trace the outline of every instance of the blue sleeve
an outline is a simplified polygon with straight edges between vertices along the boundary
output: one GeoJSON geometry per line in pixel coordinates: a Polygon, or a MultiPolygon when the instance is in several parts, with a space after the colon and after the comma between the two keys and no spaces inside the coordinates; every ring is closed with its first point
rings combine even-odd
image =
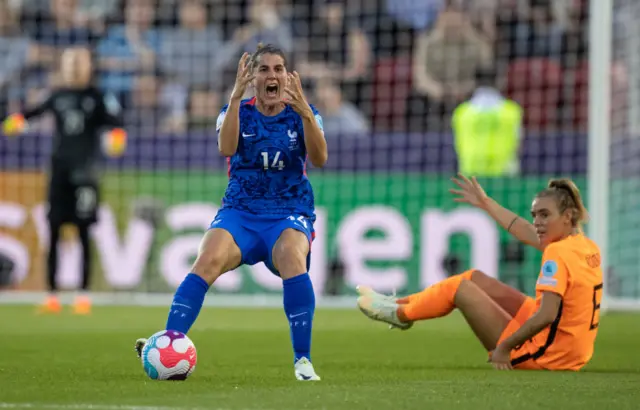
{"type": "Polygon", "coordinates": [[[321,131],[322,130],[324,132],[323,124],[323,120],[321,115],[314,105],[310,104],[310,106],[314,115],[316,121],[321,131]]]}
{"type": "Polygon", "coordinates": [[[228,109],[228,104],[226,104],[221,110],[221,111],[218,116],[216,123],[216,133],[220,134],[219,133],[228,109]]]}

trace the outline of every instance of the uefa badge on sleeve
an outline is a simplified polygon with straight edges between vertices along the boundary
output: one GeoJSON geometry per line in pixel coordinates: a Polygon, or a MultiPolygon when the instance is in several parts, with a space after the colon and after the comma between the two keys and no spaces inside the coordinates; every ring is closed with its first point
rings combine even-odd
{"type": "Polygon", "coordinates": [[[538,284],[542,285],[553,286],[557,286],[557,279],[553,276],[555,276],[558,270],[558,266],[556,262],[552,260],[547,260],[543,265],[541,271],[541,276],[538,281],[538,284]]]}

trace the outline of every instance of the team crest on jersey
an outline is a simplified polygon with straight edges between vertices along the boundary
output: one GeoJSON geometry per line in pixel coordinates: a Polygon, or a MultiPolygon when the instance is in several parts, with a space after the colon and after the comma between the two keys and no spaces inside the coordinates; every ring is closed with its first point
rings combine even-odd
{"type": "Polygon", "coordinates": [[[289,147],[290,151],[292,151],[298,148],[298,135],[296,131],[288,130],[287,133],[288,133],[289,141],[289,147]]]}

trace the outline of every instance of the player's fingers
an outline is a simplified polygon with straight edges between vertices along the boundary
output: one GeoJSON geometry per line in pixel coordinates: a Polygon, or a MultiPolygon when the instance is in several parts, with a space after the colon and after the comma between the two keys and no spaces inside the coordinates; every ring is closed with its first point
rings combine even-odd
{"type": "Polygon", "coordinates": [[[293,73],[294,78],[297,85],[301,87],[301,82],[300,77],[298,72],[294,70],[293,73]]]}
{"type": "Polygon", "coordinates": [[[249,54],[246,52],[244,52],[239,61],[238,66],[238,72],[241,73],[245,70],[247,66],[245,64],[249,54]]]}
{"type": "Polygon", "coordinates": [[[471,203],[468,199],[464,198],[454,198],[453,201],[459,203],[471,203]]]}
{"type": "Polygon", "coordinates": [[[239,74],[239,78],[245,78],[248,76],[252,75],[251,71],[249,66],[247,65],[239,74]]]}
{"type": "Polygon", "coordinates": [[[287,75],[287,86],[293,89],[298,89],[297,83],[296,81],[295,72],[289,72],[287,75]]]}
{"type": "Polygon", "coordinates": [[[247,65],[242,71],[239,75],[238,79],[239,78],[245,78],[250,77],[254,75],[251,71],[251,66],[249,65],[247,65]]]}
{"type": "Polygon", "coordinates": [[[463,189],[465,189],[463,182],[458,179],[452,176],[451,181],[458,186],[463,189]]]}
{"type": "Polygon", "coordinates": [[[293,88],[298,88],[298,83],[296,80],[296,75],[293,73],[289,73],[289,86],[293,88]]]}
{"type": "Polygon", "coordinates": [[[298,94],[293,90],[291,88],[285,87],[284,92],[292,97],[292,99],[296,100],[298,98],[298,94]]]}
{"type": "Polygon", "coordinates": [[[466,183],[464,184],[472,185],[471,181],[465,176],[463,174],[459,173],[458,176],[461,179],[466,183]]]}
{"type": "Polygon", "coordinates": [[[251,78],[244,78],[239,81],[239,88],[244,89],[246,89],[251,81],[253,79],[251,78]]]}
{"type": "Polygon", "coordinates": [[[451,194],[463,196],[465,193],[465,192],[460,190],[454,189],[449,189],[449,191],[451,194]]]}
{"type": "Polygon", "coordinates": [[[477,180],[476,176],[472,177],[471,181],[473,185],[477,190],[481,191],[483,190],[481,186],[477,180]]]}

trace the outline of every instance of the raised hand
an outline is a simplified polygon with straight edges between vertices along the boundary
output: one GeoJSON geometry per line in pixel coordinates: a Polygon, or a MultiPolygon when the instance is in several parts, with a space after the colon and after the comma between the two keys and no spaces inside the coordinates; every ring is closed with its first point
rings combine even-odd
{"type": "Polygon", "coordinates": [[[284,102],[292,107],[297,113],[301,115],[307,112],[311,112],[311,108],[308,103],[304,95],[299,75],[296,71],[291,72],[293,73],[288,73],[288,83],[284,90],[288,97],[284,99],[284,102]]]}
{"type": "Polygon", "coordinates": [[[231,100],[240,101],[244,95],[248,85],[255,77],[251,70],[251,65],[246,63],[249,58],[249,54],[245,52],[242,56],[238,64],[237,74],[234,87],[231,94],[231,100]]]}
{"type": "Polygon", "coordinates": [[[461,189],[450,189],[449,192],[457,196],[454,200],[455,202],[466,203],[479,208],[484,208],[486,205],[489,199],[484,190],[474,176],[470,179],[461,174],[458,174],[458,178],[454,177],[450,179],[461,189]]]}
{"type": "Polygon", "coordinates": [[[22,115],[18,113],[11,115],[5,119],[2,123],[2,134],[8,137],[15,137],[23,133],[26,127],[26,121],[22,115]]]}

